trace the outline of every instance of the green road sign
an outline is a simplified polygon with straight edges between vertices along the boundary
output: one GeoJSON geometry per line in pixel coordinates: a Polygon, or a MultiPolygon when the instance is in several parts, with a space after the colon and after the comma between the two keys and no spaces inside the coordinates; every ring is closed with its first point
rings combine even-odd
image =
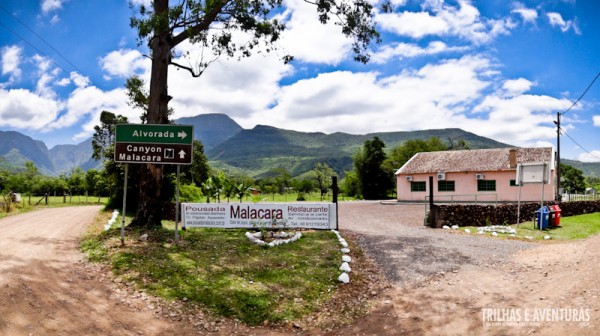
{"type": "Polygon", "coordinates": [[[184,165],[192,163],[193,138],[193,126],[189,125],[123,124],[116,125],[115,162],[126,163],[180,164],[184,165]]]}
{"type": "Polygon", "coordinates": [[[193,126],[189,125],[177,125],[147,124],[118,124],[116,127],[116,142],[143,143],[157,143],[180,144],[193,144],[193,126]]]}

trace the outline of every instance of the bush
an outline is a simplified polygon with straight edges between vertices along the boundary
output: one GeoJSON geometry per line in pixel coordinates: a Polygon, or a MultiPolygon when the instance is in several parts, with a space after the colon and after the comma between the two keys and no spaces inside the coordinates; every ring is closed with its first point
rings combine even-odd
{"type": "Polygon", "coordinates": [[[180,188],[180,202],[197,202],[201,201],[202,196],[202,190],[198,187],[194,185],[181,185],[180,188]]]}

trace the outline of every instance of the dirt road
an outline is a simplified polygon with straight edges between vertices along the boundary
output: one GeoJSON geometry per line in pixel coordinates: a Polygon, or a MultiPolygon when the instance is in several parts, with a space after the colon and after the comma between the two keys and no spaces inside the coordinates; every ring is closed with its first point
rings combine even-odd
{"type": "Polygon", "coordinates": [[[47,209],[9,217],[0,220],[0,335],[12,336],[29,335],[160,335],[173,334],[174,327],[181,328],[181,325],[174,325],[155,318],[152,311],[133,309],[115,299],[110,287],[98,279],[99,272],[82,263],[83,256],[78,252],[78,242],[81,235],[101,208],[96,206],[47,209]]]}
{"type": "MultiPolygon", "coordinates": [[[[404,206],[384,205],[374,202],[343,203],[340,208],[340,231],[353,234],[394,285],[389,291],[377,296],[382,298],[372,314],[346,327],[328,331],[327,335],[551,335],[600,335],[600,235],[581,241],[568,243],[538,244],[461,235],[422,227],[422,207],[413,205],[404,206]]],[[[122,284],[116,285],[105,269],[85,263],[77,245],[82,233],[98,212],[100,207],[76,207],[41,210],[0,220],[0,335],[182,335],[215,334],[274,335],[299,334],[322,335],[318,330],[251,328],[229,321],[215,323],[200,317],[188,320],[162,309],[154,299],[122,284]]]]}
{"type": "Polygon", "coordinates": [[[370,256],[376,260],[395,287],[382,301],[376,311],[369,317],[333,334],[374,335],[373,330],[379,330],[376,334],[398,335],[600,335],[600,234],[582,241],[566,243],[551,242],[546,244],[532,243],[453,233],[445,230],[424,228],[422,224],[424,210],[422,205],[384,205],[373,201],[340,204],[340,229],[359,233],[359,240],[370,256]]]}

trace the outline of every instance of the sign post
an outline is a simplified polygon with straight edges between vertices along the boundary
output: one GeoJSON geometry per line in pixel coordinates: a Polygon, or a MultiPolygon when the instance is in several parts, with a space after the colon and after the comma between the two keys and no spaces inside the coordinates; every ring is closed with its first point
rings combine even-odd
{"type": "Polygon", "coordinates": [[[177,165],[177,184],[175,230],[175,242],[178,242],[179,188],[179,165],[188,165],[192,164],[193,154],[193,126],[189,125],[154,124],[116,124],[116,135],[114,161],[118,163],[125,163],[125,172],[124,193],[121,235],[122,244],[124,244],[124,225],[128,166],[129,163],[165,164],[173,164],[177,165]]]}
{"type": "Polygon", "coordinates": [[[193,126],[189,125],[164,125],[132,124],[116,124],[115,162],[124,163],[179,164],[188,165],[192,163],[193,131],[193,126]]]}
{"type": "MultiPolygon", "coordinates": [[[[549,183],[550,179],[550,171],[551,167],[549,163],[545,162],[538,162],[536,163],[521,163],[517,165],[516,178],[516,182],[519,186],[518,212],[517,216],[517,224],[519,224],[520,218],[520,208],[521,186],[527,183],[537,183],[541,184],[541,191],[540,212],[543,207],[544,197],[544,184],[549,183]]],[[[538,223],[541,231],[542,227],[541,223],[538,223]]]]}

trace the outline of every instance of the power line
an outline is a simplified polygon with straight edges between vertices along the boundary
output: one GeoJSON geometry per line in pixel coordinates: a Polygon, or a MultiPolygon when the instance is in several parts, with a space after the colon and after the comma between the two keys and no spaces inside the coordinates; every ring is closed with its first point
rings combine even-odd
{"type": "MultiPolygon", "coordinates": [[[[14,19],[20,24],[42,41],[49,47],[67,63],[77,72],[82,75],[86,77],[93,86],[100,87],[93,80],[91,76],[88,75],[80,69],[67,58],[58,50],[36,32],[1,5],[0,4],[0,8],[14,19]]],[[[0,22],[0,26],[4,27],[5,29],[28,45],[39,53],[47,57],[53,63],[67,74],[71,73],[64,68],[52,57],[35,46],[25,38],[14,31],[7,26],[0,22]]],[[[110,95],[109,96],[106,92],[101,96],[101,100],[108,105],[113,105],[118,106],[122,104],[117,101],[110,95]],[[112,104],[106,101],[104,97],[108,97],[112,102],[112,104]]]]}
{"type": "Polygon", "coordinates": [[[561,128],[560,130],[574,143],[582,150],[592,156],[596,158],[600,159],[600,157],[597,156],[593,153],[589,151],[582,146],[574,139],[563,129],[561,128]]]}
{"type": "MultiPolygon", "coordinates": [[[[8,11],[7,9],[0,5],[0,9],[1,9],[9,15],[15,20],[23,26],[43,42],[55,52],[67,63],[72,67],[78,72],[82,74],[84,74],[84,72],[82,71],[68,59],[58,50],[54,47],[41,36],[32,29],[26,24],[23,22],[17,17],[8,11]]],[[[21,37],[18,37],[23,40],[25,40],[21,37]]],[[[37,48],[35,49],[39,51],[37,48]]],[[[62,67],[60,68],[64,70],[62,67]]]]}
{"type": "Polygon", "coordinates": [[[591,83],[590,83],[586,89],[582,94],[568,109],[561,113],[562,114],[564,114],[570,111],[585,95],[588,91],[593,85],[600,76],[600,71],[595,77],[591,83]]]}
{"type": "MultiPolygon", "coordinates": [[[[31,43],[28,41],[23,37],[8,27],[1,22],[0,21],[0,26],[1,26],[6,29],[6,30],[20,39],[40,54],[48,56],[47,54],[46,54],[31,43]]],[[[49,58],[55,65],[66,73],[68,74],[70,72],[65,69],[52,58],[50,56],[49,58]]]]}

